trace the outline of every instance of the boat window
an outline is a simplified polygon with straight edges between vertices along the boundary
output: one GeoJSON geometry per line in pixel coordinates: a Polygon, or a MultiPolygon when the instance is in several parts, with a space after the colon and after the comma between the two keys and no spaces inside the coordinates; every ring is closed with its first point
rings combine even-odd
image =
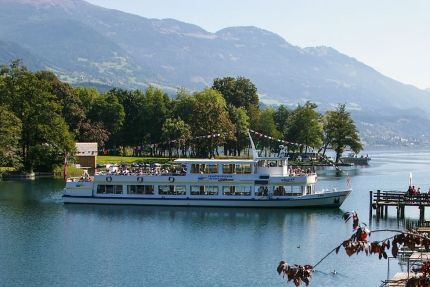
{"type": "Polygon", "coordinates": [[[203,174],[214,173],[218,173],[218,164],[192,164],[191,167],[191,173],[199,173],[203,174]]]}
{"type": "Polygon", "coordinates": [[[240,164],[236,165],[236,173],[248,174],[251,173],[252,168],[251,165],[252,164],[240,164]]]}
{"type": "Polygon", "coordinates": [[[161,195],[185,195],[186,193],[186,186],[184,185],[159,185],[158,188],[158,193],[161,195]]]}
{"type": "Polygon", "coordinates": [[[245,173],[248,174],[252,172],[252,164],[223,164],[222,166],[222,170],[223,174],[241,174],[245,173]]]}
{"type": "Polygon", "coordinates": [[[207,164],[208,173],[218,173],[218,164],[209,164],[208,166],[207,164]]]}
{"type": "Polygon", "coordinates": [[[234,194],[232,195],[241,196],[247,196],[251,195],[251,187],[249,186],[236,186],[236,190],[234,194]]]}
{"type": "Polygon", "coordinates": [[[234,186],[224,186],[222,187],[223,193],[223,195],[232,195],[233,192],[234,194],[234,186]]]}
{"type": "Polygon", "coordinates": [[[223,186],[223,193],[224,195],[243,196],[250,196],[251,194],[251,186],[223,186]]]}
{"type": "Polygon", "coordinates": [[[273,195],[276,196],[298,196],[302,195],[302,186],[274,186],[273,189],[273,195]]]}
{"type": "Polygon", "coordinates": [[[123,192],[123,186],[121,185],[102,185],[102,184],[97,186],[97,194],[122,194],[123,192]]]}
{"type": "Polygon", "coordinates": [[[230,174],[235,173],[235,165],[233,164],[222,164],[222,170],[223,174],[230,174]]]}
{"type": "Polygon", "coordinates": [[[154,193],[154,186],[152,185],[128,185],[127,188],[127,194],[138,194],[153,195],[154,193]]]}
{"type": "Polygon", "coordinates": [[[191,195],[218,195],[218,186],[206,186],[202,185],[198,186],[197,185],[193,185],[192,187],[191,185],[191,195]]]}

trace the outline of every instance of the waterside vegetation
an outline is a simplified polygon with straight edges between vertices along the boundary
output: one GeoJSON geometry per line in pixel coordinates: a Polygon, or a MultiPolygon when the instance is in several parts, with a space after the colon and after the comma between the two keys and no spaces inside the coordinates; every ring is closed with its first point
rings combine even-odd
{"type": "Polygon", "coordinates": [[[109,155],[113,151],[115,155],[161,157],[173,158],[183,156],[188,150],[188,156],[203,157],[219,156],[218,147],[222,146],[226,156],[241,156],[248,148],[247,128],[257,131],[253,135],[257,146],[266,153],[279,153],[281,139],[289,151],[303,153],[310,149],[324,153],[329,146],[336,151],[336,162],[347,147],[358,153],[362,148],[357,129],[343,103],[334,110],[321,114],[316,111],[317,104],[308,102],[293,109],[282,106],[261,108],[256,86],[244,77],[228,77],[215,79],[212,86],[199,91],[190,91],[179,87],[174,99],[152,85],[144,91],[138,90],[131,91],[115,88],[101,94],[94,88],[74,87],[62,82],[50,71],[30,72],[18,59],[0,67],[0,166],[11,167],[30,174],[34,171],[51,171],[63,165],[64,155],[75,151],[75,142],[97,142],[100,150],[109,155]],[[130,146],[133,154],[126,154],[130,146]]]}

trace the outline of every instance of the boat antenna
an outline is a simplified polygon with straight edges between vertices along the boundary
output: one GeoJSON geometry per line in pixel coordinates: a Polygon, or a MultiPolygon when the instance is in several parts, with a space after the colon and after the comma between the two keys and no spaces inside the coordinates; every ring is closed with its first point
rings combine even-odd
{"type": "Polygon", "coordinates": [[[258,157],[257,151],[256,149],[250,133],[249,129],[247,129],[247,132],[250,140],[252,152],[253,159],[259,158],[258,157]]]}

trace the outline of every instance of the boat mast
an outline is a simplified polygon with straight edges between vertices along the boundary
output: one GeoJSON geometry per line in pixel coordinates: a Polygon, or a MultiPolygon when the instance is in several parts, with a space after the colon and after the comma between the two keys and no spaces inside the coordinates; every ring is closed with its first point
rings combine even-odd
{"type": "Polygon", "coordinates": [[[250,140],[252,152],[253,159],[259,158],[258,157],[257,151],[256,149],[250,133],[249,129],[247,129],[247,132],[250,140]]]}

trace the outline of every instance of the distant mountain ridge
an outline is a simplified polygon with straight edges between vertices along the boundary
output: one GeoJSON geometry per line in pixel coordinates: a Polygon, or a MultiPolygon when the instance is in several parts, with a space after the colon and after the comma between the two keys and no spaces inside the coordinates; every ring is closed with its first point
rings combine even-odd
{"type": "Polygon", "coordinates": [[[202,88],[206,85],[210,86],[215,78],[228,76],[249,78],[257,87],[261,100],[267,104],[285,104],[293,106],[309,100],[318,104],[321,110],[333,109],[340,103],[346,103],[350,111],[375,111],[380,114],[391,115],[403,115],[402,109],[416,110],[410,115],[428,119],[430,109],[430,93],[409,85],[405,85],[382,75],[370,67],[329,47],[315,47],[301,48],[290,44],[277,34],[255,27],[229,27],[212,34],[197,26],[172,19],[150,19],[93,5],[81,0],[0,0],[0,59],[2,63],[21,57],[30,69],[48,68],[54,71],[61,80],[76,84],[90,82],[129,89],[144,88],[151,84],[158,86],[171,94],[180,86],[193,90],[202,88]]]}

